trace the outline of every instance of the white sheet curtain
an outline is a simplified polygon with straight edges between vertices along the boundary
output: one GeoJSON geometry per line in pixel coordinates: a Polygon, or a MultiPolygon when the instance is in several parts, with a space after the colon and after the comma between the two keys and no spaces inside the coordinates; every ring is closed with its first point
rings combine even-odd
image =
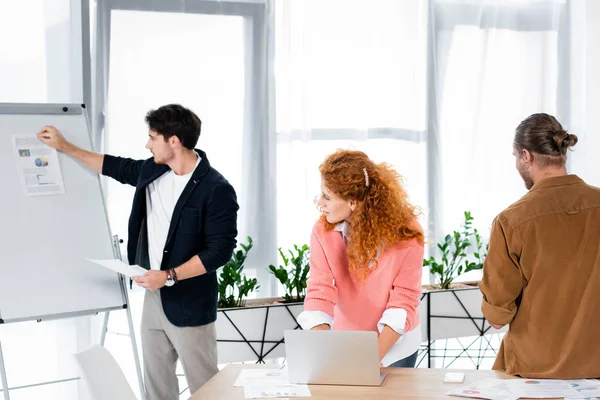
{"type": "MultiPolygon", "coordinates": [[[[79,1],[61,0],[31,0],[26,2],[14,1],[0,1],[0,102],[11,103],[82,103],[81,20],[81,5],[79,1]]],[[[90,316],[54,321],[28,322],[0,325],[0,335],[6,367],[9,387],[26,386],[44,382],[73,378],[78,376],[70,355],[91,346],[90,316]]],[[[11,399],[41,399],[56,400],[86,398],[79,381],[75,380],[52,385],[18,389],[10,392],[11,399]]],[[[35,280],[35,276],[24,276],[23,280],[14,285],[27,285],[28,280],[35,280]]]]}
{"type": "Polygon", "coordinates": [[[437,193],[430,204],[435,210],[434,226],[439,236],[459,227],[463,211],[470,210],[475,218],[475,223],[487,237],[491,222],[498,213],[525,193],[524,185],[514,167],[515,161],[512,155],[512,141],[514,130],[522,119],[533,113],[544,112],[555,115],[569,126],[569,96],[565,86],[568,81],[568,29],[566,0],[489,1],[467,2],[460,0],[435,0],[432,5],[432,87],[434,91],[429,110],[432,171],[436,175],[429,193],[437,193]]]}
{"type": "Polygon", "coordinates": [[[318,166],[325,156],[338,148],[354,148],[366,151],[373,159],[392,163],[403,176],[412,201],[423,208],[422,222],[432,243],[459,227],[465,211],[470,210],[475,218],[475,224],[486,238],[494,216],[526,192],[514,165],[512,139],[514,130],[522,119],[536,111],[555,114],[568,125],[570,115],[568,3],[564,0],[474,1],[457,0],[407,1],[402,0],[340,1],[281,0],[276,3],[276,93],[278,244],[285,247],[306,242],[318,214],[313,204],[314,196],[319,193],[318,166]]]}
{"type": "MultiPolygon", "coordinates": [[[[275,244],[284,248],[308,242],[311,227],[318,216],[312,201],[319,192],[318,166],[325,156],[340,147],[365,150],[374,160],[392,163],[404,177],[411,200],[425,211],[422,220],[432,241],[459,227],[463,211],[470,210],[485,237],[494,216],[525,192],[510,155],[513,130],[526,115],[542,111],[555,114],[568,125],[570,97],[568,91],[569,67],[563,60],[569,49],[568,3],[564,0],[475,1],[363,0],[279,0],[267,3],[252,21],[262,24],[265,42],[249,41],[246,31],[246,52],[262,51],[246,69],[246,85],[243,156],[230,153],[224,168],[237,168],[238,190],[242,204],[240,240],[250,233],[263,249],[256,249],[252,266],[261,272],[273,260],[275,244]]],[[[187,2],[167,6],[154,4],[159,11],[194,13],[212,1],[187,2]]],[[[108,149],[125,148],[120,141],[131,140],[121,134],[108,140],[108,149]]],[[[240,2],[218,2],[222,10],[239,7],[240,2]]],[[[121,97],[113,86],[109,112],[121,97]]],[[[129,116],[108,112],[109,123],[129,116]]],[[[131,4],[141,7],[135,0],[119,0],[114,5],[131,4]]],[[[128,210],[122,203],[117,209],[128,210]]]]}
{"type": "Polygon", "coordinates": [[[277,155],[277,212],[278,244],[285,248],[309,242],[311,228],[319,216],[312,201],[320,192],[319,165],[327,155],[339,148],[364,150],[373,160],[390,162],[403,175],[412,201],[427,208],[425,111],[426,101],[426,2],[419,0],[358,0],[354,1],[332,0],[278,0],[276,4],[275,58],[277,155]]]}

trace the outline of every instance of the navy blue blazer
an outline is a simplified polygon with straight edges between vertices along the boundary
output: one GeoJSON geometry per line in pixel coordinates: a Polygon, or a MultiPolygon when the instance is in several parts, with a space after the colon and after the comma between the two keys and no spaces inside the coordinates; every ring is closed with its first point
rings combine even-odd
{"type": "MultiPolygon", "coordinates": [[[[190,260],[194,255],[198,255],[207,271],[204,275],[180,281],[171,287],[164,287],[160,290],[163,309],[168,320],[176,326],[199,326],[211,323],[216,320],[218,293],[216,270],[225,264],[230,258],[236,245],[238,205],[235,190],[223,176],[211,166],[204,152],[196,149],[201,159],[175,206],[163,254],[161,270],[174,268],[190,260]]],[[[145,160],[137,160],[105,155],[102,170],[102,174],[113,178],[122,183],[136,186],[129,222],[127,252],[129,264],[138,264],[145,268],[149,269],[147,242],[146,207],[146,188],[150,183],[171,169],[166,165],[156,164],[152,158],[145,160]]]]}

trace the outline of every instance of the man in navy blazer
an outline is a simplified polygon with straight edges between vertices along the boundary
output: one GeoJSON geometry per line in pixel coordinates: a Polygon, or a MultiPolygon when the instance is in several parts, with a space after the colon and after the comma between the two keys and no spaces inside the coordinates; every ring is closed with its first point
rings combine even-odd
{"type": "Polygon", "coordinates": [[[205,153],[195,148],[201,131],[201,121],[192,111],[177,104],[170,104],[148,112],[145,119],[149,127],[147,147],[154,157],[146,160],[135,160],[96,153],[82,149],[68,142],[56,128],[46,125],[37,136],[48,145],[73,157],[94,171],[136,187],[128,228],[127,256],[130,264],[137,264],[147,269],[147,273],[133,280],[146,289],[141,328],[146,394],[148,400],[176,400],[180,396],[175,370],[177,359],[181,360],[191,394],[218,372],[215,327],[218,292],[216,270],[229,260],[236,245],[238,205],[234,189],[224,177],[211,166],[205,153]]]}

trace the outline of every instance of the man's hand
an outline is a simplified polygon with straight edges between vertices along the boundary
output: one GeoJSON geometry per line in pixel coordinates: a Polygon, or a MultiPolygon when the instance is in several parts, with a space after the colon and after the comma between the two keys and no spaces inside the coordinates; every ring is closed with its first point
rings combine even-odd
{"type": "Polygon", "coordinates": [[[494,324],[489,321],[488,320],[489,325],[494,328],[496,329],[500,329],[505,325],[502,325],[494,324]]]}
{"type": "Polygon", "coordinates": [[[318,325],[314,326],[316,327],[311,328],[311,330],[330,330],[330,326],[327,324],[322,324],[318,325]]]}
{"type": "Polygon", "coordinates": [[[69,144],[60,132],[55,127],[51,126],[44,126],[41,131],[37,135],[38,139],[50,147],[51,147],[60,151],[63,151],[65,147],[69,144]]]}
{"type": "Polygon", "coordinates": [[[161,288],[165,285],[167,278],[166,271],[150,270],[142,276],[132,277],[132,278],[138,285],[142,287],[150,290],[155,291],[161,288]]]}

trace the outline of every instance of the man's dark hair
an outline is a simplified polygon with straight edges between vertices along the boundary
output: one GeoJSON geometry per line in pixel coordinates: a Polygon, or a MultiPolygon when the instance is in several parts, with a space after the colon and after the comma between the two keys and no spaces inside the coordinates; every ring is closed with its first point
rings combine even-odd
{"type": "Polygon", "coordinates": [[[151,130],[155,131],[162,136],[166,142],[170,137],[175,136],[179,139],[183,146],[188,149],[194,149],[201,133],[201,121],[195,113],[188,109],[178,104],[170,104],[161,107],[155,110],[150,110],[146,115],[145,120],[151,130]]]}
{"type": "Polygon", "coordinates": [[[565,165],[567,153],[567,150],[576,144],[578,140],[576,135],[568,133],[556,119],[553,115],[542,113],[531,115],[520,123],[516,130],[513,144],[515,149],[520,152],[525,149],[538,155],[537,159],[540,166],[550,165],[559,167],[565,165]]]}

